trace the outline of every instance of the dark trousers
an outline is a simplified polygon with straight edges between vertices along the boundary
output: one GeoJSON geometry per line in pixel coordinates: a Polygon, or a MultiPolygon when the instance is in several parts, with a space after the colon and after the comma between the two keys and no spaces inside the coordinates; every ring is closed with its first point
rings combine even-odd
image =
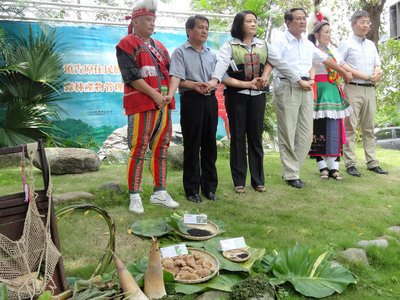
{"type": "Polygon", "coordinates": [[[227,111],[229,122],[231,138],[230,145],[230,167],[234,186],[245,186],[247,173],[247,156],[248,156],[251,179],[251,184],[254,188],[259,185],[264,185],[263,154],[262,140],[263,124],[266,101],[264,94],[253,96],[227,91],[225,94],[225,106],[227,111]],[[247,155],[246,154],[246,137],[247,139],[247,155]]]}
{"type": "Polygon", "coordinates": [[[184,152],[183,175],[183,184],[185,192],[187,196],[198,194],[200,186],[203,193],[215,193],[218,182],[216,166],[217,155],[216,138],[216,132],[218,120],[218,104],[215,95],[207,96],[202,95],[192,92],[188,92],[181,95],[181,101],[180,120],[183,138],[184,152]]]}

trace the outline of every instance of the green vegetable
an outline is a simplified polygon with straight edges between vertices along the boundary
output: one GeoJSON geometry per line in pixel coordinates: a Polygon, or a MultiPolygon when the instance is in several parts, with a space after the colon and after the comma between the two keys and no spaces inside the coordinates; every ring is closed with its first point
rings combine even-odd
{"type": "Polygon", "coordinates": [[[274,300],[275,294],[274,286],[269,282],[267,275],[261,274],[255,275],[257,276],[247,278],[244,280],[239,282],[233,286],[232,291],[229,296],[229,300],[239,300],[255,298],[255,299],[260,298],[264,299],[265,296],[270,297],[274,300]]]}
{"type": "Polygon", "coordinates": [[[8,295],[7,288],[5,283],[0,283],[0,299],[3,300],[8,300],[8,295]]]}
{"type": "Polygon", "coordinates": [[[328,259],[330,255],[326,252],[322,254],[305,246],[297,245],[293,247],[275,254],[275,260],[270,255],[264,258],[258,266],[266,270],[272,270],[272,273],[276,277],[271,279],[272,284],[279,285],[289,281],[298,292],[308,297],[321,298],[329,296],[336,292],[341,293],[345,290],[350,283],[356,283],[356,280],[350,271],[342,266],[331,267],[331,263],[328,259]]]}

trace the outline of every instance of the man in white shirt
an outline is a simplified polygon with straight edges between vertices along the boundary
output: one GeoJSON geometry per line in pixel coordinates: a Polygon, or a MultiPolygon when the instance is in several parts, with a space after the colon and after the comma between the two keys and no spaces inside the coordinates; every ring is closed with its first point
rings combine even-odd
{"type": "MultiPolygon", "coordinates": [[[[275,106],[277,118],[278,140],[283,176],[288,185],[297,188],[301,188],[305,185],[300,179],[300,169],[304,162],[309,151],[312,139],[313,117],[313,93],[309,90],[301,89],[297,84],[293,84],[279,72],[275,70],[275,106]]],[[[318,64],[323,63],[329,67],[337,71],[349,82],[351,76],[343,69],[329,56],[318,49],[306,38],[301,35],[306,31],[307,22],[306,20],[307,16],[303,8],[294,8],[285,13],[284,19],[287,26],[287,30],[283,38],[274,45],[282,58],[291,66],[293,71],[300,76],[302,80],[307,80],[311,87],[314,83],[314,78],[310,78],[310,70],[314,64],[318,64]]]]}
{"type": "Polygon", "coordinates": [[[351,23],[353,31],[353,35],[341,43],[338,49],[345,62],[358,72],[353,72],[354,79],[344,88],[349,102],[353,109],[352,114],[345,121],[346,134],[348,143],[344,147],[344,153],[345,165],[349,175],[360,177],[361,175],[356,167],[356,163],[354,147],[355,143],[355,132],[358,124],[360,124],[367,167],[367,169],[378,174],[388,174],[388,172],[381,169],[379,162],[375,157],[375,152],[374,120],[376,109],[375,85],[381,80],[383,74],[380,67],[381,63],[375,44],[371,41],[365,38],[370,29],[370,21],[369,14],[365,11],[356,11],[351,18],[351,23]]]}

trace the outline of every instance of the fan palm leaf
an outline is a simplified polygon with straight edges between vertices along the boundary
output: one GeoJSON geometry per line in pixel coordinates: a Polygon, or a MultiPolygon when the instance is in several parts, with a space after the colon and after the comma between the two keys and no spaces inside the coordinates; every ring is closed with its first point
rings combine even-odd
{"type": "Polygon", "coordinates": [[[17,145],[30,142],[46,136],[45,130],[51,127],[52,120],[59,119],[58,114],[61,110],[55,101],[66,99],[58,92],[62,85],[62,58],[59,40],[56,36],[54,31],[47,34],[40,32],[34,33],[30,27],[28,36],[24,36],[21,32],[20,36],[13,36],[9,43],[5,43],[6,47],[3,47],[2,52],[4,63],[0,70],[0,147],[17,145]]]}

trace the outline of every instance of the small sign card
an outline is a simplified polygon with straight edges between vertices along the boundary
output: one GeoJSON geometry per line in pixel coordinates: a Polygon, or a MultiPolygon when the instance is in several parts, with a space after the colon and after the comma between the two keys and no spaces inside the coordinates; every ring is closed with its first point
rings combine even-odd
{"type": "Polygon", "coordinates": [[[234,238],[230,239],[220,240],[220,242],[221,250],[224,251],[243,248],[247,247],[245,242],[244,237],[237,237],[239,238],[234,238]]]}
{"type": "Polygon", "coordinates": [[[207,224],[207,215],[205,214],[184,214],[184,223],[187,224],[207,224]]]}
{"type": "Polygon", "coordinates": [[[161,254],[163,258],[168,257],[172,257],[180,255],[188,254],[188,251],[185,244],[181,243],[183,244],[179,244],[165,247],[160,248],[161,254]]]}

